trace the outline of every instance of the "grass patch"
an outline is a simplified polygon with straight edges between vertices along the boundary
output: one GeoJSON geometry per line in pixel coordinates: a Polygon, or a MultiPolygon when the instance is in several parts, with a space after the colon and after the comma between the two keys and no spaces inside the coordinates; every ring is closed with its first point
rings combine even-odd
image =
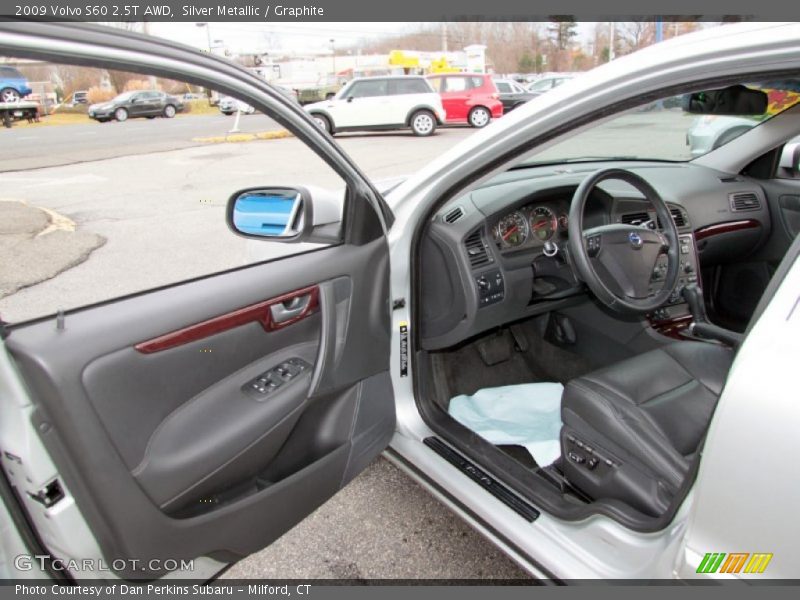
{"type": "Polygon", "coordinates": [[[214,143],[228,143],[247,142],[261,140],[282,139],[292,137],[291,133],[285,130],[272,131],[252,133],[235,133],[222,136],[201,137],[193,138],[192,141],[211,144],[214,143]]]}
{"type": "Polygon", "coordinates": [[[56,113],[45,116],[41,116],[39,122],[29,123],[25,119],[14,121],[13,127],[28,128],[35,128],[51,126],[76,125],[91,123],[91,119],[84,113],[56,113]]]}
{"type": "Polygon", "coordinates": [[[208,115],[213,115],[220,114],[218,107],[210,105],[207,99],[197,99],[193,100],[185,101],[185,108],[183,112],[179,113],[179,116],[208,115]]]}

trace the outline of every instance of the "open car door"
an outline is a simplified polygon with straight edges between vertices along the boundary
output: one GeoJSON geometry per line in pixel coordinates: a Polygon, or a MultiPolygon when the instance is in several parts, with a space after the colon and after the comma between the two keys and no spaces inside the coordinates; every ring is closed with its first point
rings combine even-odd
{"type": "Polygon", "coordinates": [[[228,62],[168,42],[103,27],[52,23],[0,22],[0,52],[11,56],[87,64],[181,79],[242,98],[286,127],[328,163],[347,184],[338,219],[319,226],[314,194],[304,190],[304,204],[292,215],[303,224],[290,241],[329,240],[323,247],[6,327],[0,357],[3,434],[3,468],[9,485],[47,550],[55,556],[77,558],[89,545],[80,532],[90,531],[108,565],[122,578],[162,577],[173,561],[206,557],[228,564],[268,545],[338,491],[386,447],[394,431],[395,413],[389,370],[390,338],[389,259],[385,234],[392,217],[376,190],[330,138],[295,104],[254,75],[228,62]]]}

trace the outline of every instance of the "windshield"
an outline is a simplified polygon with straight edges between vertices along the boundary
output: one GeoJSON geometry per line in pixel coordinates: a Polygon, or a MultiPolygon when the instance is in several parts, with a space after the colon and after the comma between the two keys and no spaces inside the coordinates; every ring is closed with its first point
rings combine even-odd
{"type": "Polygon", "coordinates": [[[728,143],[737,137],[796,104],[800,99],[800,80],[786,80],[746,85],[751,88],[763,90],[768,96],[767,110],[764,114],[737,116],[687,114],[682,108],[683,96],[674,96],[644,105],[588,129],[526,159],[522,165],[603,160],[627,160],[688,161],[699,157],[728,143]]]}

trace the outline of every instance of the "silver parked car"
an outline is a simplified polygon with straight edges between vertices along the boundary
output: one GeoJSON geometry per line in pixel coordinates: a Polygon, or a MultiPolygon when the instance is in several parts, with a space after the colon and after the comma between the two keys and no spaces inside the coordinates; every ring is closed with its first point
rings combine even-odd
{"type": "MultiPolygon", "coordinates": [[[[564,84],[464,140],[391,189],[379,189],[308,113],[241,67],[172,43],[131,34],[84,24],[0,21],[0,52],[46,59],[55,47],[82,63],[186,79],[212,89],[234,89],[245,102],[281,122],[343,179],[344,190],[272,182],[267,168],[262,185],[232,192],[224,218],[230,231],[256,245],[309,242],[308,250],[38,319],[4,326],[0,342],[0,442],[5,485],[0,565],[30,551],[58,556],[70,576],[81,578],[80,561],[102,559],[117,566],[102,577],[155,580],[170,571],[164,559],[195,559],[195,570],[171,575],[204,579],[271,543],[341,489],[381,453],[535,576],[557,582],[599,578],[732,580],[800,578],[796,520],[800,484],[793,468],[800,411],[797,399],[800,323],[800,208],[796,193],[800,164],[785,143],[800,133],[793,109],[786,107],[726,144],[693,157],[684,142],[693,114],[749,115],[767,106],[764,92],[739,85],[776,71],[800,80],[800,24],[737,24],[712,28],[659,43],[564,84]],[[686,111],[643,106],[643,101],[691,93],[686,111]],[[198,365],[198,353],[212,346],[220,356],[198,365]],[[781,155],[784,173],[765,167],[781,155]]],[[[47,564],[37,564],[25,576],[57,577],[47,564]]]]}
{"type": "Polygon", "coordinates": [[[252,114],[255,112],[255,108],[245,102],[241,101],[229,96],[224,96],[219,101],[218,107],[221,113],[229,116],[235,114],[238,110],[243,114],[252,114]]]}

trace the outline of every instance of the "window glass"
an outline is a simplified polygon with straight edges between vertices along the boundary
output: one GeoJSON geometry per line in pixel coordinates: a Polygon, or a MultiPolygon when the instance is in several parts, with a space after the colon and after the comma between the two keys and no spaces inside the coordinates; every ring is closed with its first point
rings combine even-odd
{"type": "Polygon", "coordinates": [[[538,92],[546,91],[552,88],[552,79],[546,78],[548,79],[544,79],[534,82],[527,88],[531,91],[538,92]]]}
{"type": "Polygon", "coordinates": [[[465,91],[468,86],[468,79],[465,77],[460,77],[448,76],[446,79],[446,84],[445,91],[450,92],[458,92],[465,91]]]}
{"type": "Polygon", "coordinates": [[[444,78],[440,77],[434,77],[426,79],[431,86],[436,92],[440,92],[443,90],[443,86],[444,78]]]}
{"type": "Polygon", "coordinates": [[[512,89],[511,85],[505,82],[495,82],[496,85],[500,93],[512,93],[512,89]]]}
{"type": "Polygon", "coordinates": [[[392,84],[391,88],[393,94],[410,94],[429,93],[432,91],[424,80],[415,78],[410,78],[408,79],[400,79],[392,80],[392,84]]]}
{"type": "Polygon", "coordinates": [[[385,79],[377,79],[375,80],[365,80],[357,82],[354,84],[347,95],[348,97],[359,98],[363,98],[388,95],[388,81],[385,79]]]}
{"type": "Polygon", "coordinates": [[[87,92],[86,104],[60,104],[54,113],[42,114],[39,124],[17,118],[3,133],[6,156],[0,167],[0,315],[8,322],[19,322],[211,274],[317,248],[316,244],[288,244],[271,240],[245,239],[229,230],[225,217],[228,198],[241,189],[270,186],[312,186],[343,193],[345,182],[304,143],[291,136],[272,119],[258,112],[240,118],[236,144],[225,140],[232,123],[208,100],[222,95],[185,82],[81,66],[36,63],[37,78],[64,82],[63,97],[68,99],[77,91],[87,92]],[[187,100],[174,118],[165,118],[159,102],[142,112],[130,110],[117,121],[111,98],[137,95],[158,97],[162,91],[177,96],[194,92],[198,99],[187,100]],[[146,91],[124,91],[148,86],[146,91]]]}
{"type": "Polygon", "coordinates": [[[609,160],[621,157],[638,160],[687,161],[700,157],[721,147],[777,115],[800,103],[800,79],[785,79],[778,81],[753,82],[743,81],[741,85],[765,92],[767,96],[766,111],[761,114],[747,114],[735,116],[716,114],[694,114],[683,110],[684,95],[671,96],[633,108],[604,122],[598,122],[534,155],[527,163],[609,160]]]}
{"type": "Polygon", "coordinates": [[[480,77],[471,77],[469,78],[471,86],[469,87],[475,88],[479,88],[483,87],[484,83],[484,78],[480,77]]]}

